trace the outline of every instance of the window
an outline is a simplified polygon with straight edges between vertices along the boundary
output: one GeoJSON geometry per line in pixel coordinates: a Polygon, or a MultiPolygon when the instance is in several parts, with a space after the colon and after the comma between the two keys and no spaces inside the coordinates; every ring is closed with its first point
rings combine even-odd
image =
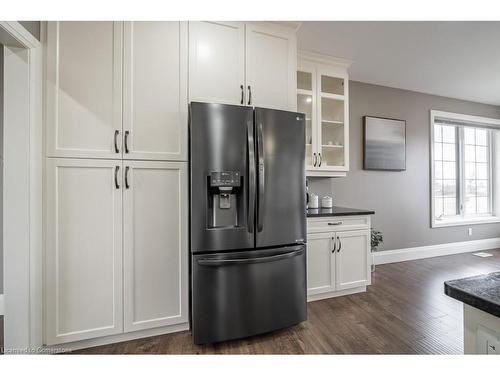
{"type": "Polygon", "coordinates": [[[432,227],[500,221],[500,212],[495,206],[496,189],[494,168],[496,157],[497,144],[499,140],[498,131],[500,127],[500,120],[435,111],[431,111],[431,171],[432,227]]]}

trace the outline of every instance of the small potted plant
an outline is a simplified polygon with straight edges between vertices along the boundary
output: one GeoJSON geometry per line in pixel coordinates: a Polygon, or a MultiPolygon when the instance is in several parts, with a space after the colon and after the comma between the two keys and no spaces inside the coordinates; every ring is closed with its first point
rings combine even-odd
{"type": "Polygon", "coordinates": [[[382,232],[372,229],[371,230],[371,242],[372,262],[371,269],[373,273],[375,271],[374,254],[372,254],[378,250],[378,246],[383,243],[383,237],[382,232]]]}

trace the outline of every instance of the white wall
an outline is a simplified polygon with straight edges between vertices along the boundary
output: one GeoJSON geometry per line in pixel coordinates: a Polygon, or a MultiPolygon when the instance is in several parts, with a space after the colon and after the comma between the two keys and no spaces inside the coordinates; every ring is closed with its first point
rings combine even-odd
{"type": "Polygon", "coordinates": [[[3,294],[3,274],[4,276],[3,267],[3,204],[3,90],[3,70],[4,72],[3,63],[3,45],[0,45],[0,294],[3,294]]]}

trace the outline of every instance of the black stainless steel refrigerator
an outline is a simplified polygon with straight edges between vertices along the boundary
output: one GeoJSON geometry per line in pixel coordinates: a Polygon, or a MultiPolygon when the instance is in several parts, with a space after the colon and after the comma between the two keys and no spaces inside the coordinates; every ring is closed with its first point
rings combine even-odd
{"type": "Polygon", "coordinates": [[[306,319],[306,245],[305,144],[305,123],[304,114],[260,108],[192,102],[190,106],[190,235],[191,261],[191,321],[193,337],[196,344],[210,343],[255,335],[294,325],[306,319]]]}

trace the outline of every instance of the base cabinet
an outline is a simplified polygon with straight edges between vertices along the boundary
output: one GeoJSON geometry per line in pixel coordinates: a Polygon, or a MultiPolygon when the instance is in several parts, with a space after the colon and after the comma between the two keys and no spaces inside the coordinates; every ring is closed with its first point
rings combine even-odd
{"type": "Polygon", "coordinates": [[[335,256],[332,252],[333,246],[333,236],[329,233],[317,233],[308,235],[307,256],[307,287],[308,295],[313,295],[335,291],[335,256]]]}
{"type": "Polygon", "coordinates": [[[370,217],[357,218],[353,216],[348,220],[337,220],[333,218],[308,220],[307,273],[307,286],[308,298],[316,300],[359,291],[371,283],[370,232],[370,217]],[[336,230],[331,230],[331,226],[335,226],[336,230]]]}
{"type": "Polygon", "coordinates": [[[124,249],[124,330],[127,332],[181,323],[188,321],[188,282],[187,273],[183,271],[188,269],[187,232],[187,163],[176,163],[128,161],[125,164],[125,181],[123,197],[124,249]]]}
{"type": "Polygon", "coordinates": [[[335,235],[337,239],[336,254],[336,290],[343,290],[368,285],[370,278],[370,258],[369,256],[370,250],[369,246],[370,234],[368,230],[361,230],[357,231],[350,231],[336,232],[335,235]]]}
{"type": "Polygon", "coordinates": [[[123,331],[122,296],[122,197],[121,190],[115,188],[115,171],[119,171],[116,178],[120,178],[119,161],[99,160],[57,159],[48,159],[46,164],[47,174],[47,195],[45,299],[46,344],[63,343],[119,333],[123,331]]]}
{"type": "Polygon", "coordinates": [[[47,159],[47,199],[45,278],[45,343],[51,345],[90,339],[134,331],[188,323],[187,204],[187,163],[76,159],[47,159]]]}

